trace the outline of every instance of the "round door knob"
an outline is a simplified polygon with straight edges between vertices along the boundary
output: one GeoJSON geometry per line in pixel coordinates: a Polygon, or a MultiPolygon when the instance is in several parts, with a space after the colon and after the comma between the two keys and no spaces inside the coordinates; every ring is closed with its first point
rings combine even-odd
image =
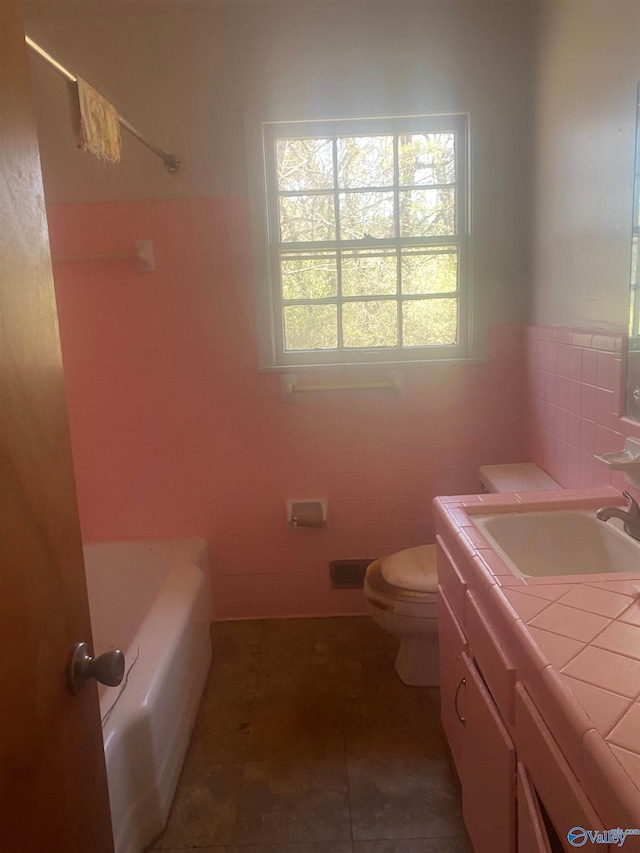
{"type": "Polygon", "coordinates": [[[110,650],[95,658],[91,656],[88,643],[81,642],[76,644],[72,649],[68,669],[68,681],[70,690],[74,695],[79,693],[84,682],[90,678],[94,678],[101,683],[110,686],[118,686],[123,679],[125,666],[125,656],[121,650],[110,650]]]}

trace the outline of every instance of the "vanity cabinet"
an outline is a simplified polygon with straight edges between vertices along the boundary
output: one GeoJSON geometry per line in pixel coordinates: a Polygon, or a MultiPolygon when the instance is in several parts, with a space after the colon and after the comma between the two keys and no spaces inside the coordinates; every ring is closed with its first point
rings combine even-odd
{"type": "Polygon", "coordinates": [[[638,831],[640,816],[639,742],[635,738],[638,707],[635,686],[640,680],[635,629],[640,578],[637,544],[618,529],[598,523],[598,508],[622,502],[609,486],[579,492],[485,495],[439,498],[434,501],[440,606],[441,718],[462,787],[462,811],[476,853],[570,853],[582,845],[612,852],[620,847],[640,853],[640,835],[621,838],[622,830],[638,831]]]}
{"type": "Polygon", "coordinates": [[[472,591],[468,590],[465,595],[465,633],[475,661],[478,667],[502,718],[510,723],[514,720],[514,700],[515,668],[510,659],[503,649],[492,627],[489,619],[472,591]]]}
{"type": "Polygon", "coordinates": [[[568,830],[576,826],[602,831],[602,823],[529,694],[526,685],[516,679],[516,669],[474,589],[467,584],[459,586],[460,573],[453,566],[450,555],[439,540],[439,618],[442,722],[461,784],[463,817],[476,853],[553,853],[573,850],[567,839],[568,830]]]}
{"type": "Polygon", "coordinates": [[[448,600],[446,592],[439,587],[442,721],[461,783],[463,816],[476,853],[510,853],[515,850],[516,807],[514,786],[515,770],[515,747],[493,699],[472,659],[468,642],[448,600]]]}
{"type": "Polygon", "coordinates": [[[439,638],[441,685],[440,684],[442,723],[458,773],[461,778],[464,774],[463,766],[466,754],[465,737],[466,732],[460,706],[465,697],[460,695],[463,688],[465,675],[462,654],[468,651],[468,645],[465,637],[454,614],[445,592],[439,587],[438,605],[439,623],[439,638]]]}
{"type": "Polygon", "coordinates": [[[518,745],[518,757],[534,780],[536,788],[565,850],[570,851],[574,849],[567,840],[567,833],[572,827],[579,826],[593,830],[604,831],[604,826],[584,792],[524,685],[518,681],[515,690],[515,735],[518,745]]]}
{"type": "Polygon", "coordinates": [[[463,816],[476,853],[494,853],[498,851],[511,851],[515,849],[515,800],[513,783],[515,771],[515,747],[492,699],[473,661],[463,652],[462,659],[464,670],[464,726],[466,735],[464,773],[461,779],[463,794],[463,816]]]}

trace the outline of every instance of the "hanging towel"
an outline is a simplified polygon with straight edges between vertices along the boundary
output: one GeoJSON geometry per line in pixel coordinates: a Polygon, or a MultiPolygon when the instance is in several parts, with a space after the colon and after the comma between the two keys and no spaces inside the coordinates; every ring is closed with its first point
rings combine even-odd
{"type": "Polygon", "coordinates": [[[75,84],[71,84],[72,98],[77,144],[80,149],[88,152],[100,159],[112,163],[120,162],[121,142],[119,116],[115,107],[80,77],[75,84]]]}

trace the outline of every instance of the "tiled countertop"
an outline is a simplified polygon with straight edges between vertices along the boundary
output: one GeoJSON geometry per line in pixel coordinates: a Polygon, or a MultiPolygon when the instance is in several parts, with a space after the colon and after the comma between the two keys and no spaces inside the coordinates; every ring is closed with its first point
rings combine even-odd
{"type": "Polygon", "coordinates": [[[436,502],[436,514],[445,531],[454,534],[468,574],[464,579],[482,595],[507,650],[514,660],[518,678],[526,684],[563,752],[604,820],[636,822],[631,825],[640,828],[640,564],[637,573],[532,578],[516,578],[473,523],[473,515],[500,512],[526,512],[559,509],[590,509],[626,503],[618,491],[607,488],[507,495],[490,495],[440,498],[436,502]]]}

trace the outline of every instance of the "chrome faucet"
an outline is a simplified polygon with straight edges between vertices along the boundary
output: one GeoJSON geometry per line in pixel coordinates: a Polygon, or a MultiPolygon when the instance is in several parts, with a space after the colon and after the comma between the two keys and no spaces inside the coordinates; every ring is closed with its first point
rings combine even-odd
{"type": "Polygon", "coordinates": [[[606,522],[611,518],[616,518],[624,521],[624,531],[633,538],[640,541],[640,507],[631,495],[626,491],[622,493],[629,503],[628,509],[624,510],[618,507],[605,507],[598,510],[596,514],[598,519],[606,522]]]}

